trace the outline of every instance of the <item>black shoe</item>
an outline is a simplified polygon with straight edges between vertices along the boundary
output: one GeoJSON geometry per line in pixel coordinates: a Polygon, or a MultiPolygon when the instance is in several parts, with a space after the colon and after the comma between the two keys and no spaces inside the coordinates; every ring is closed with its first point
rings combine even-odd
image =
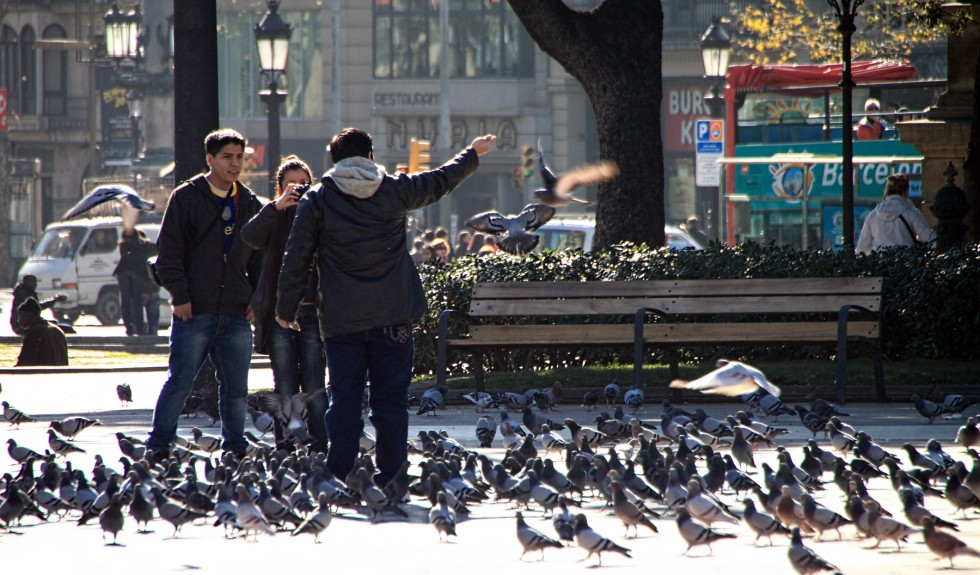
{"type": "Polygon", "coordinates": [[[152,452],[149,457],[150,462],[154,464],[164,464],[168,460],[170,456],[168,447],[167,448],[159,449],[152,452]]]}

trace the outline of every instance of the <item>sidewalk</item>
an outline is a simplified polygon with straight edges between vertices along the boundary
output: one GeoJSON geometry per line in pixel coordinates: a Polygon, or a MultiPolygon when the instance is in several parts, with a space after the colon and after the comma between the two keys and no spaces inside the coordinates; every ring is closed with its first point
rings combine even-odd
{"type": "MultiPolygon", "coordinates": [[[[306,573],[312,569],[343,573],[442,574],[463,571],[474,574],[529,573],[536,575],[567,575],[596,564],[596,558],[580,563],[586,552],[572,544],[568,549],[547,549],[544,562],[537,562],[539,553],[530,553],[521,562],[512,505],[493,501],[473,505],[470,517],[460,522],[450,544],[439,544],[436,531],[426,523],[428,503],[414,496],[406,519],[387,517],[379,524],[368,523],[362,510],[342,509],[315,546],[308,534],[290,538],[287,532],[260,536],[257,543],[223,539],[222,530],[207,522],[183,527],[177,539],[171,539],[172,526],[158,519],[150,523],[151,533],[137,534],[133,519],[128,516],[117,547],[103,545],[98,521],[82,527],[75,526],[76,512],[64,520],[42,523],[30,517],[15,534],[0,532],[3,572],[10,573],[69,569],[75,574],[195,572],[213,574],[240,573],[306,573]]],[[[3,375],[1,398],[39,419],[16,430],[0,422],[0,437],[42,451],[46,448],[47,422],[70,415],[97,416],[104,424],[83,431],[75,442],[88,453],[71,455],[71,464],[90,475],[94,454],[101,453],[110,467],[121,469],[115,431],[145,437],[162,379],[161,373],[107,373],[70,375],[3,375]],[[115,396],[115,384],[125,380],[133,387],[134,403],[122,408],[115,396]]],[[[587,502],[582,510],[595,530],[634,551],[632,560],[612,553],[603,557],[604,567],[642,572],[782,575],[793,572],[786,558],[786,538],[776,536],[774,547],[753,547],[754,536],[745,525],[715,527],[737,535],[737,539],[715,542],[710,558],[703,546],[682,557],[685,546],[671,517],[654,520],[659,534],[641,531],[638,539],[624,539],[622,524],[597,502],[587,502]]],[[[935,571],[948,563],[936,563],[917,534],[897,554],[891,541],[872,551],[868,541],[854,541],[854,528],[845,526],[841,543],[830,533],[825,541],[806,540],[808,545],[849,575],[894,575],[935,571]]],[[[904,458],[900,445],[908,440],[923,450],[928,438],[938,438],[950,453],[970,466],[971,462],[951,441],[963,420],[940,420],[928,426],[909,404],[863,404],[846,406],[853,416],[846,419],[904,458]]],[[[433,417],[410,415],[410,438],[422,430],[443,429],[470,448],[475,448],[474,425],[479,415],[470,407],[452,407],[433,417]]],[[[974,512],[967,521],[944,501],[928,498],[927,506],[942,517],[959,522],[961,531],[956,535],[974,547],[980,547],[980,522],[974,512]]],[[[777,423],[791,430],[779,440],[799,463],[800,447],[810,436],[795,418],[783,416],[777,423]]],[[[905,520],[893,491],[885,478],[870,482],[871,493],[900,520],[905,520]]],[[[578,406],[564,405],[548,417],[559,420],[567,416],[589,426],[596,415],[578,406]]],[[[190,438],[190,427],[199,426],[207,435],[220,433],[203,417],[181,420],[179,434],[190,438]]],[[[831,484],[814,495],[819,502],[842,512],[839,490],[831,484]]],[[[686,410],[701,407],[716,417],[744,408],[740,403],[683,405],[686,410]]],[[[554,537],[550,520],[542,519],[539,507],[523,512],[530,526],[554,537]]],[[[267,369],[252,369],[249,389],[271,387],[271,372],[267,369]]],[[[957,557],[954,562],[959,572],[980,574],[980,559],[957,557]]],[[[492,449],[478,450],[497,462],[504,456],[499,434],[492,449]]],[[[16,473],[18,468],[6,453],[0,454],[0,473],[16,473]]],[[[651,405],[639,415],[646,419],[659,419],[660,405],[651,405]]],[[[756,457],[774,465],[775,449],[762,449],[756,457]]],[[[730,494],[722,498],[740,512],[742,507],[730,494]]]]}

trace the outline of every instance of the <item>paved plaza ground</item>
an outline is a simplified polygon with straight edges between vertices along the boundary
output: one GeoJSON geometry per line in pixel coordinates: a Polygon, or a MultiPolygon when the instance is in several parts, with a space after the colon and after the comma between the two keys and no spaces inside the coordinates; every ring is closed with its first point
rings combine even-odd
{"type": "MultiPolygon", "coordinates": [[[[509,502],[490,502],[474,505],[470,517],[458,521],[457,534],[448,544],[440,543],[435,530],[427,524],[428,502],[413,497],[408,519],[388,517],[378,524],[369,524],[363,510],[342,509],[316,545],[308,534],[291,538],[288,532],[259,537],[257,542],[224,539],[222,529],[210,526],[213,521],[183,527],[179,536],[172,540],[173,527],[159,519],[150,523],[151,533],[137,534],[134,520],[128,517],[117,546],[104,546],[98,522],[76,527],[77,512],[62,520],[43,523],[30,517],[12,533],[0,533],[0,565],[3,573],[70,571],[77,574],[198,572],[203,573],[264,573],[349,572],[419,574],[449,572],[563,574],[597,566],[596,557],[580,563],[586,552],[572,544],[566,549],[547,549],[543,563],[531,552],[520,562],[513,507],[509,502]]],[[[47,448],[47,422],[71,415],[97,416],[104,424],[82,432],[76,441],[87,453],[69,456],[73,465],[90,473],[95,452],[102,454],[109,466],[119,469],[119,450],[114,435],[118,431],[144,438],[164,373],[114,373],[91,375],[4,375],[1,398],[39,419],[16,430],[0,422],[0,443],[9,438],[41,452],[47,448]],[[115,396],[115,385],[124,380],[133,387],[134,403],[123,408],[115,396]]],[[[682,556],[685,549],[671,514],[653,521],[660,533],[641,530],[637,539],[625,539],[623,525],[598,501],[587,501],[582,509],[594,530],[632,550],[632,558],[606,553],[601,566],[616,571],[670,573],[793,574],[787,555],[787,539],[778,536],[773,547],[753,545],[754,536],[745,525],[716,527],[737,537],[717,542],[710,557],[704,546],[682,556]]],[[[899,553],[891,541],[870,550],[871,541],[856,539],[853,526],[843,528],[843,542],[830,532],[823,541],[806,540],[808,545],[847,574],[898,574],[938,572],[949,564],[936,561],[916,533],[899,553]]],[[[901,445],[909,441],[923,450],[928,439],[937,438],[955,458],[973,464],[952,439],[964,419],[942,420],[928,426],[909,403],[852,404],[845,407],[853,415],[844,419],[905,459],[901,445]]],[[[476,449],[474,426],[479,415],[470,407],[451,407],[432,417],[411,415],[410,438],[420,430],[443,429],[470,448],[476,449]]],[[[966,518],[941,499],[929,497],[925,505],[935,513],[960,525],[959,538],[980,549],[980,514],[969,512],[966,518]]],[[[778,423],[791,431],[779,439],[799,462],[801,445],[811,436],[794,417],[782,416],[778,423]]],[[[870,481],[871,494],[904,522],[898,500],[886,478],[870,481]]],[[[549,417],[591,424],[595,415],[579,406],[563,405],[549,417]]],[[[839,489],[828,483],[826,490],[814,495],[821,504],[843,512],[839,489]]],[[[745,407],[735,402],[728,404],[685,404],[684,409],[702,407],[717,418],[745,407]]],[[[551,521],[542,519],[540,509],[534,506],[523,514],[531,526],[554,537],[551,521]]],[[[250,381],[253,390],[272,386],[268,369],[253,369],[250,381]]],[[[959,572],[980,573],[980,558],[958,557],[954,562],[959,572]]],[[[190,438],[190,427],[208,425],[210,418],[181,419],[180,435],[190,438]]],[[[478,450],[497,462],[504,456],[499,433],[492,449],[478,450]]],[[[4,450],[0,455],[0,473],[16,473],[18,468],[4,450]]],[[[649,405],[638,416],[659,422],[661,405],[649,405]]],[[[762,448],[756,457],[773,465],[776,450],[762,448]]],[[[721,497],[739,512],[743,506],[726,494],[721,497]]],[[[203,430],[216,435],[220,431],[214,426],[203,430]]]]}

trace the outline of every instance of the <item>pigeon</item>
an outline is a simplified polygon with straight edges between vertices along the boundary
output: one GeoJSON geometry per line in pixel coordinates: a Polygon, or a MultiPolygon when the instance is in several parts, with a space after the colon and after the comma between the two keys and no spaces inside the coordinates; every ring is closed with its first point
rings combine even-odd
{"type": "Polygon", "coordinates": [[[541,554],[541,560],[544,561],[544,550],[549,547],[561,548],[565,546],[562,543],[547,536],[527,525],[520,511],[516,511],[517,529],[517,537],[523,549],[520,559],[523,559],[527,552],[532,551],[539,551],[541,554]]]}
{"type": "Polygon", "coordinates": [[[838,572],[839,569],[819,556],[814,551],[803,544],[802,537],[799,528],[793,526],[791,534],[791,543],[787,554],[790,562],[799,575],[808,575],[822,571],[838,572]]]}
{"type": "Polygon", "coordinates": [[[496,236],[503,235],[504,237],[498,241],[498,248],[510,254],[519,255],[531,252],[539,243],[540,237],[532,233],[550,220],[557,213],[554,208],[541,204],[527,204],[518,215],[505,216],[496,211],[489,211],[475,215],[465,221],[465,225],[477,231],[496,236]]]}
{"type": "Polygon", "coordinates": [[[635,539],[638,535],[638,525],[642,525],[651,530],[655,533],[659,532],[657,528],[637,505],[630,501],[625,493],[621,484],[617,480],[610,483],[610,489],[612,496],[612,503],[614,514],[623,524],[626,529],[626,533],[625,537],[629,538],[630,527],[634,528],[633,529],[635,539]]]}
{"type": "Polygon", "coordinates": [[[970,449],[971,447],[980,443],[980,430],[977,426],[975,417],[969,417],[966,423],[958,429],[958,430],[954,441],[965,449],[970,449]]]}
{"type": "Polygon", "coordinates": [[[883,515],[879,504],[873,500],[868,500],[863,502],[868,521],[870,534],[876,539],[876,543],[870,548],[877,548],[883,540],[891,540],[895,541],[899,551],[901,550],[901,541],[907,541],[907,537],[915,531],[913,528],[899,521],[883,515]]]}
{"type": "Polygon", "coordinates": [[[943,400],[942,406],[947,413],[954,414],[960,414],[969,407],[975,404],[980,403],[980,399],[967,397],[957,394],[947,394],[943,400]]]}
{"type": "Polygon", "coordinates": [[[121,383],[116,386],[116,392],[118,398],[122,404],[132,403],[132,389],[128,383],[121,383]]]}
{"type": "Polygon", "coordinates": [[[478,412],[490,408],[497,407],[495,400],[491,395],[485,392],[475,392],[473,393],[462,394],[462,397],[476,406],[476,411],[478,412]]]}
{"type": "Polygon", "coordinates": [[[577,514],[574,519],[574,539],[577,545],[588,552],[587,556],[579,561],[585,561],[596,553],[599,558],[598,565],[602,565],[602,552],[613,552],[618,553],[631,559],[630,550],[617,544],[611,540],[604,537],[589,527],[587,519],[584,514],[577,514]]]}
{"type": "Polygon", "coordinates": [[[926,518],[923,523],[922,529],[924,541],[931,552],[939,557],[948,559],[950,563],[950,568],[953,569],[953,557],[960,555],[968,555],[976,558],[980,558],[980,551],[968,546],[967,544],[951,534],[937,530],[933,521],[931,518],[926,518]]]}
{"type": "Polygon", "coordinates": [[[620,387],[618,384],[618,380],[614,379],[613,381],[605,386],[603,391],[603,395],[608,405],[616,403],[619,397],[620,393],[620,387]]]}
{"type": "Polygon", "coordinates": [[[191,429],[193,437],[192,447],[201,451],[211,454],[221,449],[222,439],[214,436],[206,435],[196,426],[191,429]]]}
{"type": "Polygon", "coordinates": [[[687,498],[685,504],[686,510],[692,517],[709,525],[715,522],[722,521],[737,525],[739,521],[726,506],[711,495],[704,492],[699,481],[693,477],[687,484],[687,498]]]}
{"type": "Polygon", "coordinates": [[[48,429],[48,444],[52,451],[64,457],[71,453],[85,453],[85,450],[76,446],[68,441],[65,440],[58,437],[53,429],[48,429]]]}
{"type": "Polygon", "coordinates": [[[252,421],[253,425],[262,437],[274,430],[274,419],[268,414],[249,405],[247,409],[252,421]]]}
{"type": "Polygon", "coordinates": [[[49,427],[55,430],[62,436],[69,440],[74,440],[77,434],[89,427],[95,425],[101,425],[100,420],[94,420],[82,417],[71,417],[63,420],[54,420],[49,423],[49,427]]]}
{"type": "Polygon", "coordinates": [[[3,408],[3,417],[9,424],[14,426],[19,429],[19,425],[22,423],[36,422],[36,419],[10,405],[6,400],[0,403],[3,408]]]}
{"type": "Polygon", "coordinates": [[[34,458],[40,460],[44,457],[38,452],[26,447],[17,444],[13,438],[9,438],[7,441],[8,447],[8,453],[12,459],[18,463],[25,463],[30,458],[34,458]]]}
{"type": "Polygon", "coordinates": [[[946,410],[942,406],[933,402],[923,398],[917,394],[913,394],[910,398],[919,414],[923,417],[927,419],[930,424],[934,422],[935,418],[943,414],[946,410]]]}
{"type": "Polygon", "coordinates": [[[173,502],[166,496],[161,488],[155,487],[152,491],[157,510],[161,518],[168,522],[174,526],[174,532],[171,538],[176,538],[179,531],[183,524],[205,517],[204,513],[193,511],[182,505],[173,502]]]}
{"type": "Polygon", "coordinates": [[[441,491],[437,495],[437,501],[430,509],[428,516],[429,523],[435,528],[439,535],[440,542],[448,542],[449,536],[456,536],[455,525],[456,527],[456,515],[454,511],[448,507],[446,492],[441,491]]]}
{"type": "Polygon", "coordinates": [[[719,394],[729,396],[736,396],[752,392],[760,388],[778,398],[781,392],[779,388],[769,382],[763,373],[756,368],[744,363],[723,359],[717,361],[717,369],[693,381],[675,380],[669,384],[671,388],[688,389],[700,391],[704,393],[719,394]]]}
{"type": "Polygon", "coordinates": [[[772,547],[772,535],[790,535],[791,531],[774,517],[762,511],[757,510],[752,499],[746,498],[741,501],[744,505],[743,519],[757,535],[753,545],[757,544],[759,540],[762,536],[767,536],[772,547]]]}
{"type": "Polygon", "coordinates": [[[927,519],[932,522],[933,526],[936,526],[955,531],[959,531],[958,525],[954,523],[940,518],[924,507],[920,503],[911,489],[903,487],[899,491],[899,497],[903,506],[903,511],[910,524],[920,527],[924,527],[927,519]]]}
{"type": "Polygon", "coordinates": [[[633,386],[628,389],[624,395],[624,403],[632,408],[634,414],[642,408],[644,400],[644,393],[641,387],[633,386]]]}
{"type": "Polygon", "coordinates": [[[275,419],[284,429],[295,436],[301,441],[310,439],[306,424],[309,404],[319,396],[326,393],[325,388],[319,388],[314,391],[308,392],[301,391],[289,396],[276,392],[257,392],[255,396],[259,407],[275,419]]]}
{"type": "Polygon", "coordinates": [[[481,417],[476,424],[476,430],[475,434],[477,439],[480,443],[480,447],[487,448],[491,447],[497,431],[497,422],[491,417],[486,415],[481,417]]]}
{"type": "Polygon", "coordinates": [[[62,221],[73,219],[99,205],[112,200],[118,200],[138,210],[145,211],[153,211],[156,207],[154,202],[145,199],[138,195],[134,188],[121,184],[99,185],[62,216],[62,221]]]}
{"type": "Polygon", "coordinates": [[[597,184],[611,180],[619,175],[619,167],[615,162],[608,160],[580,166],[567,171],[559,177],[554,174],[545,162],[542,148],[539,139],[537,149],[537,157],[545,188],[533,191],[534,195],[545,205],[553,207],[563,207],[571,204],[586,205],[593,205],[590,202],[576,198],[571,195],[577,188],[583,185],[597,184]]]}
{"type": "Polygon", "coordinates": [[[683,539],[687,542],[688,546],[683,554],[687,555],[690,550],[695,546],[706,545],[709,549],[709,554],[713,553],[711,543],[717,540],[725,538],[736,538],[734,534],[716,531],[694,520],[686,509],[680,508],[677,513],[676,522],[679,532],[683,539]]]}
{"type": "Polygon", "coordinates": [[[121,531],[124,523],[124,515],[122,511],[122,504],[120,498],[120,494],[117,493],[112,495],[109,505],[103,510],[99,516],[100,526],[103,532],[103,540],[104,542],[106,533],[111,533],[113,537],[113,541],[111,545],[117,545],[117,536],[119,531],[121,531]]]}
{"type": "Polygon", "coordinates": [[[599,395],[595,390],[590,390],[583,393],[583,402],[582,406],[586,408],[588,411],[592,411],[598,403],[599,395]]]}
{"type": "Polygon", "coordinates": [[[773,417],[773,421],[778,421],[778,415],[796,415],[797,413],[794,409],[787,407],[776,395],[768,394],[760,399],[760,409],[768,416],[773,417]]]}
{"type": "Polygon", "coordinates": [[[447,386],[437,386],[424,391],[421,398],[419,408],[416,415],[421,415],[430,413],[434,416],[437,409],[442,409],[445,405],[445,396],[448,391],[447,386]]]}
{"type": "Polygon", "coordinates": [[[835,530],[838,534],[838,538],[842,540],[842,536],[840,532],[840,527],[852,523],[849,519],[828,508],[818,505],[811,495],[805,493],[800,496],[800,501],[807,524],[818,532],[817,540],[819,540],[824,531],[835,530]]]}
{"type": "Polygon", "coordinates": [[[595,429],[590,427],[585,427],[581,426],[571,418],[566,418],[563,422],[570,432],[573,443],[582,449],[584,444],[599,444],[606,440],[606,436],[595,429]]]}
{"type": "Polygon", "coordinates": [[[237,522],[243,531],[246,541],[250,531],[253,535],[253,539],[257,540],[258,533],[261,532],[274,536],[275,532],[266,520],[245,485],[241,484],[236,486],[236,494],[238,499],[236,513],[237,522]]]}
{"type": "Polygon", "coordinates": [[[291,536],[296,536],[300,534],[307,533],[313,534],[314,538],[314,543],[319,544],[319,535],[330,525],[333,515],[331,508],[329,497],[325,494],[321,493],[318,500],[319,507],[315,513],[306,518],[302,524],[292,531],[291,536]]]}

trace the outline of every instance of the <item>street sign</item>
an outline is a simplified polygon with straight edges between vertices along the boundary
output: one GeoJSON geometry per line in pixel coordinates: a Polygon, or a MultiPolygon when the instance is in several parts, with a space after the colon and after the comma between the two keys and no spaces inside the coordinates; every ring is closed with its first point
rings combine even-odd
{"type": "Polygon", "coordinates": [[[720,178],[721,166],[716,161],[724,156],[724,120],[716,119],[700,119],[696,121],[695,130],[696,156],[696,186],[711,187],[720,185],[720,178]]]}
{"type": "Polygon", "coordinates": [[[0,89],[0,132],[5,132],[7,129],[8,104],[7,93],[7,89],[0,89]]]}

